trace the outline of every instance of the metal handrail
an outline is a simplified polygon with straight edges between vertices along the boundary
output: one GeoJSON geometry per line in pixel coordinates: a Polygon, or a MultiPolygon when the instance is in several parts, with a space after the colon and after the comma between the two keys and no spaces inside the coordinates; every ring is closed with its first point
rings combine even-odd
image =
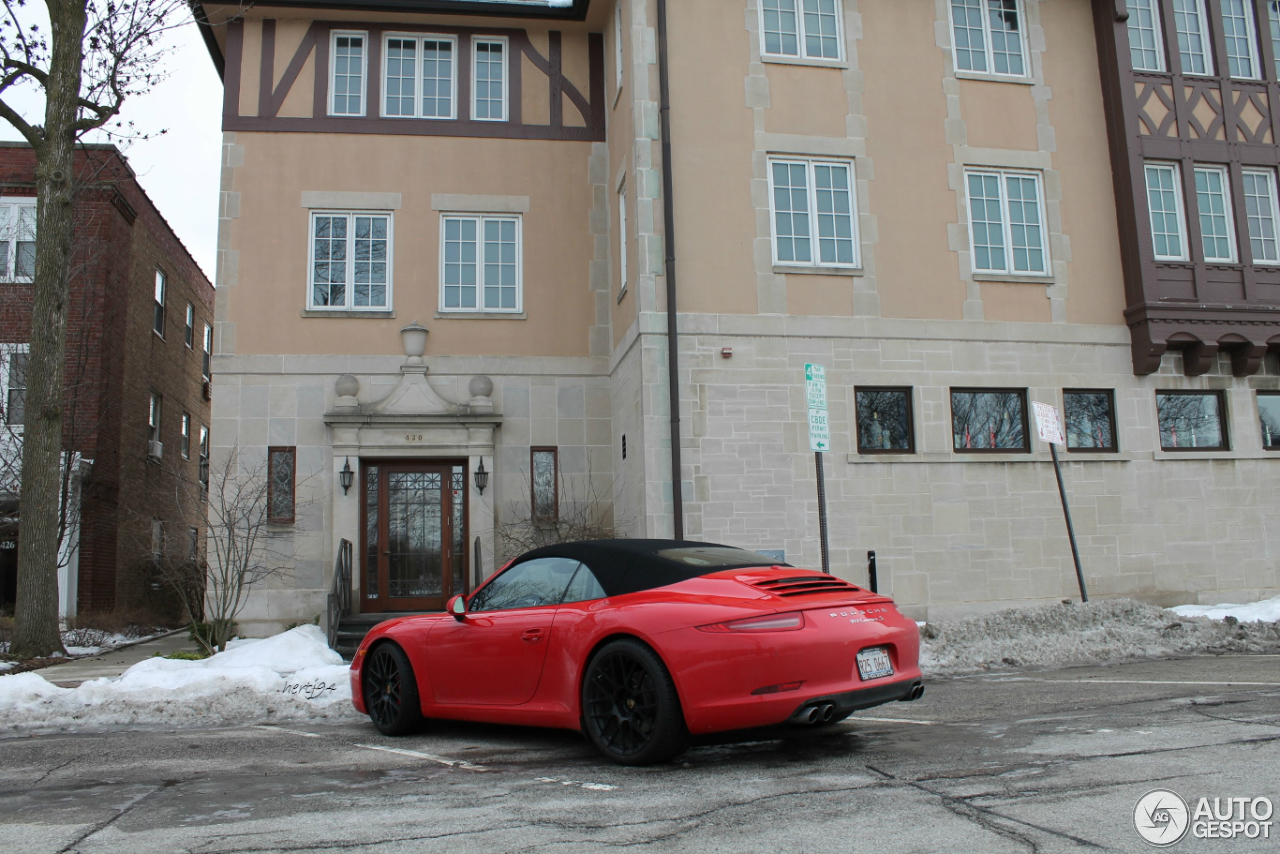
{"type": "Polygon", "coordinates": [[[327,622],[326,627],[328,644],[332,649],[336,646],[338,627],[343,617],[350,615],[352,608],[352,572],[353,544],[344,538],[340,542],[335,567],[333,584],[327,598],[327,622]]]}

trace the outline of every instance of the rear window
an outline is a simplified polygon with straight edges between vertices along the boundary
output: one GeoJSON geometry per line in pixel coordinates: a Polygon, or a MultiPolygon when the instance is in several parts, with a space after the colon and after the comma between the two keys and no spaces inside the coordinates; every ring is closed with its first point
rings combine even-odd
{"type": "Polygon", "coordinates": [[[661,557],[691,567],[708,568],[787,565],[760,554],[732,547],[720,546],[707,546],[705,547],[681,547],[658,550],[656,554],[661,557]]]}

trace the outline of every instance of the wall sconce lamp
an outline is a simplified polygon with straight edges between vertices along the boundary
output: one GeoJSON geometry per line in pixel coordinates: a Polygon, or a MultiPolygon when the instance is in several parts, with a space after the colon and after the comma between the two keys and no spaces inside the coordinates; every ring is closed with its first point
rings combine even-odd
{"type": "Polygon", "coordinates": [[[344,468],[339,472],[340,484],[342,486],[345,496],[353,482],[353,477],[354,473],[349,464],[349,456],[344,462],[344,468]]]}
{"type": "Polygon", "coordinates": [[[474,474],[474,482],[478,493],[482,495],[489,482],[489,473],[484,469],[483,459],[481,459],[478,467],[474,474]]]}

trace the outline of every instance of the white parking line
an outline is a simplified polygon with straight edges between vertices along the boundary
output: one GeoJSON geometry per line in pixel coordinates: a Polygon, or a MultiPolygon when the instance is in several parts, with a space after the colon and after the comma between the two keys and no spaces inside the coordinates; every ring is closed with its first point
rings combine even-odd
{"type": "Polygon", "coordinates": [[[556,784],[596,791],[614,791],[620,788],[614,785],[551,777],[540,777],[535,779],[535,782],[551,784],[556,784]]]}
{"type": "Polygon", "coordinates": [[[1124,680],[1086,679],[1031,679],[1025,680],[1046,683],[1099,684],[1140,684],[1163,685],[1193,685],[1216,686],[1255,686],[1280,687],[1280,682],[1215,681],[1173,680],[1124,680]]]}
{"type": "Polygon", "coordinates": [[[490,771],[487,767],[470,763],[463,760],[453,760],[417,751],[405,749],[363,744],[355,744],[354,746],[366,749],[391,753],[425,760],[452,767],[479,772],[490,771]]]}
{"type": "Polygon", "coordinates": [[[898,723],[929,726],[937,723],[933,721],[923,720],[899,719],[875,717],[857,715],[850,719],[855,722],[860,721],[865,721],[891,723],[898,723]]]}
{"type": "Polygon", "coordinates": [[[253,727],[266,730],[281,732],[309,738],[324,738],[321,735],[269,725],[256,725],[253,727]]]}

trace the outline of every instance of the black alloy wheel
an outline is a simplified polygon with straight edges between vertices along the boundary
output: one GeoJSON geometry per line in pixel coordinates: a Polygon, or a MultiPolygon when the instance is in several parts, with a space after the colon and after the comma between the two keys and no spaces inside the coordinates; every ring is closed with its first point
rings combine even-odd
{"type": "Polygon", "coordinates": [[[623,765],[648,765],[668,761],[687,749],[689,738],[674,682],[661,660],[650,648],[635,640],[622,639],[606,644],[589,663],[582,686],[583,721],[587,736],[606,757],[623,765]]]}
{"type": "Polygon", "coordinates": [[[404,652],[395,644],[385,643],[374,649],[364,667],[362,683],[365,706],[375,727],[385,735],[397,736],[409,733],[419,728],[423,721],[417,685],[410,662],[404,652]]]}

